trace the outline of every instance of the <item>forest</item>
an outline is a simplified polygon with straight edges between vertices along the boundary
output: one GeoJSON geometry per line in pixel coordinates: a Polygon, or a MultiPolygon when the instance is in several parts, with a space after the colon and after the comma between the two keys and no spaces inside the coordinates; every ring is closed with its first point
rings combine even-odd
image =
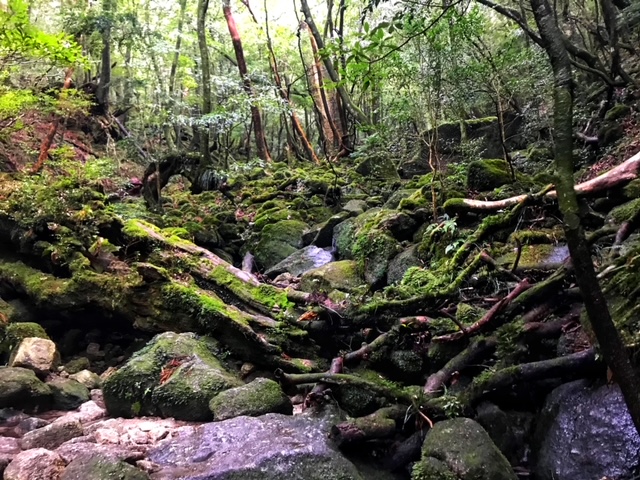
{"type": "Polygon", "coordinates": [[[152,0],[0,0],[0,475],[3,480],[517,480],[633,480],[640,476],[640,2],[633,0],[183,0],[176,2],[152,0]]]}

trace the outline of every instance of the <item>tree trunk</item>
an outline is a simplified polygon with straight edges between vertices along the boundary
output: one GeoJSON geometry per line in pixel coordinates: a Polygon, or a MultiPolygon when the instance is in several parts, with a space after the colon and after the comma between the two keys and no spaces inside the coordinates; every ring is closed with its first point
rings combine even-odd
{"type": "Polygon", "coordinates": [[[100,108],[101,113],[108,114],[109,106],[109,95],[111,79],[111,19],[107,17],[111,15],[113,8],[112,0],[103,0],[102,15],[106,17],[104,30],[102,32],[102,41],[101,68],[96,96],[97,101],[100,108]]]}
{"type": "Polygon", "coordinates": [[[239,72],[243,82],[243,87],[251,102],[251,112],[258,157],[267,161],[271,161],[265,138],[264,128],[260,111],[255,102],[255,95],[250,78],[249,79],[241,38],[231,11],[230,0],[223,0],[223,11],[232,40],[238,66],[239,72]]]}
{"type": "MultiPolygon", "coordinates": [[[[50,147],[57,132],[60,122],[60,117],[57,117],[51,124],[47,133],[41,144],[39,156],[37,161],[32,168],[31,174],[39,172],[47,158],[50,147]]],[[[65,79],[62,89],[63,90],[69,89],[72,83],[72,79],[74,68],[70,67],[66,72],[65,79]]]]}
{"type": "MultiPolygon", "coordinates": [[[[323,61],[330,78],[336,85],[337,92],[345,106],[360,124],[365,125],[370,125],[370,120],[364,113],[355,103],[344,86],[340,83],[340,79],[329,57],[324,57],[323,61]]],[[[321,35],[316,26],[307,1],[301,0],[301,7],[305,17],[305,20],[318,47],[321,50],[325,48],[324,42],[321,35]]]]}
{"type": "Polygon", "coordinates": [[[170,70],[169,85],[169,95],[173,102],[173,96],[175,89],[175,85],[178,65],[180,56],[182,33],[187,1],[185,0],[180,0],[180,11],[177,29],[177,36],[174,54],[170,70]]]}
{"type": "MultiPolygon", "coordinates": [[[[210,69],[210,65],[205,26],[206,22],[206,16],[209,4],[209,0],[198,0],[197,15],[197,32],[201,61],[202,105],[202,116],[211,113],[212,107],[211,90],[210,69]]],[[[211,165],[211,154],[209,148],[209,126],[205,124],[200,130],[200,150],[202,157],[202,165],[211,165]]]]}
{"type": "Polygon", "coordinates": [[[529,0],[554,73],[554,122],[555,160],[557,175],[557,186],[559,205],[563,216],[565,233],[575,273],[576,280],[580,289],[592,329],[599,344],[605,360],[619,384],[626,403],[637,430],[640,431],[640,381],[627,355],[625,347],[611,317],[594,269],[590,250],[581,223],[573,176],[573,82],[571,61],[561,32],[555,21],[554,13],[547,0],[529,0]]]}

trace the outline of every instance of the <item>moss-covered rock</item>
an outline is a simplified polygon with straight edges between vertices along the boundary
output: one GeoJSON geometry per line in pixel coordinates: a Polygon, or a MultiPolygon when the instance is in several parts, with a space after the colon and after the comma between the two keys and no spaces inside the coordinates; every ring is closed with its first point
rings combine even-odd
{"type": "Polygon", "coordinates": [[[390,261],[401,251],[398,241],[389,235],[380,230],[374,230],[358,236],[352,250],[353,255],[363,273],[366,282],[371,285],[379,285],[386,281],[386,276],[390,261]]]}
{"type": "Polygon", "coordinates": [[[64,370],[69,374],[74,374],[79,372],[90,368],[90,361],[85,357],[78,357],[67,362],[64,366],[64,370]]]}
{"type": "Polygon", "coordinates": [[[258,378],[248,384],[230,389],[220,393],[211,400],[209,404],[214,420],[219,421],[242,415],[255,416],[271,413],[293,414],[293,407],[291,401],[284,393],[278,383],[272,380],[264,378],[258,378]]]}
{"type": "Polygon", "coordinates": [[[17,322],[8,324],[4,332],[4,337],[0,339],[0,357],[4,354],[10,354],[12,350],[20,344],[23,339],[31,337],[32,338],[37,338],[50,339],[43,327],[37,323],[29,322],[17,322]]]}
{"type": "Polygon", "coordinates": [[[627,115],[631,110],[630,106],[623,104],[616,104],[607,111],[605,115],[605,121],[614,121],[619,119],[627,115]]]}
{"type": "Polygon", "coordinates": [[[262,268],[267,269],[275,265],[286,258],[298,249],[302,247],[302,236],[304,232],[308,227],[305,223],[297,220],[282,220],[272,224],[265,226],[261,233],[259,241],[255,247],[254,252],[256,261],[262,268]]]}
{"type": "Polygon", "coordinates": [[[92,456],[82,455],[68,463],[59,480],[112,480],[116,479],[121,480],[147,480],[150,478],[147,473],[125,462],[102,455],[94,455],[92,456]]]}
{"type": "Polygon", "coordinates": [[[616,207],[612,209],[606,217],[606,221],[613,224],[620,225],[625,222],[629,221],[635,216],[639,214],[640,210],[640,198],[637,198],[616,207]]]}
{"type": "Polygon", "coordinates": [[[414,468],[412,480],[435,480],[447,479],[450,475],[443,469],[444,465],[454,478],[461,480],[516,480],[516,476],[508,462],[493,442],[485,430],[475,421],[465,418],[457,418],[437,423],[427,434],[422,449],[422,458],[414,468]],[[428,459],[435,459],[437,462],[428,459]]]}
{"type": "Polygon", "coordinates": [[[77,408],[82,404],[90,400],[90,395],[89,389],[81,383],[71,378],[59,378],[46,383],[51,388],[53,395],[53,408],[59,410],[72,410],[77,408]]]}
{"type": "MultiPolygon", "coordinates": [[[[518,263],[518,267],[524,269],[533,269],[547,266],[551,266],[562,263],[569,255],[568,249],[566,245],[539,244],[535,245],[523,245],[518,263]]],[[[517,253],[515,250],[498,258],[497,261],[500,265],[507,267],[512,266],[516,259],[517,253]]]]}
{"type": "Polygon", "coordinates": [[[487,160],[478,160],[470,163],[468,169],[466,183],[467,188],[472,191],[488,191],[509,183],[513,181],[509,167],[506,161],[499,159],[489,159],[487,160]]]}
{"type": "Polygon", "coordinates": [[[52,400],[52,392],[50,387],[36,377],[35,373],[31,370],[17,367],[0,367],[0,408],[13,408],[30,412],[36,411],[41,412],[45,411],[51,408],[52,400]]]}
{"type": "Polygon", "coordinates": [[[388,156],[381,154],[375,154],[369,156],[360,162],[355,169],[357,173],[365,177],[372,177],[376,179],[388,181],[388,182],[400,180],[396,167],[388,156]]]}
{"type": "Polygon", "coordinates": [[[216,357],[220,350],[216,342],[212,339],[187,333],[181,334],[166,332],[153,338],[146,347],[138,352],[121,368],[104,381],[103,390],[106,408],[111,415],[129,417],[141,415],[158,415],[185,420],[200,421],[212,419],[208,404],[214,396],[226,389],[241,385],[241,381],[223,367],[216,357]]]}
{"type": "Polygon", "coordinates": [[[332,262],[320,267],[306,272],[302,275],[300,286],[301,290],[313,293],[328,293],[334,290],[339,290],[349,292],[353,291],[363,284],[364,280],[359,273],[356,262],[351,260],[340,260],[342,261],[332,262]]]}

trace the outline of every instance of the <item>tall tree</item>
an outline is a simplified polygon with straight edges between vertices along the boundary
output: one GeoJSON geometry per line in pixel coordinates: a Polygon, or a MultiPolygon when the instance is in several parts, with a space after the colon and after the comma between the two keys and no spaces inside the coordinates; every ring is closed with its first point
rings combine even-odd
{"type": "MultiPolygon", "coordinates": [[[[202,104],[201,111],[202,115],[206,115],[212,112],[211,82],[210,73],[210,63],[206,32],[206,17],[210,0],[198,0],[197,13],[197,32],[201,63],[201,76],[202,104]]],[[[209,144],[209,127],[206,123],[200,130],[199,139],[203,165],[211,165],[211,154],[209,144]]]]}
{"type": "Polygon", "coordinates": [[[108,113],[109,107],[109,100],[112,64],[111,59],[111,35],[113,15],[115,11],[115,0],[103,0],[102,7],[102,13],[103,25],[101,33],[102,37],[101,67],[97,91],[96,92],[96,98],[102,112],[108,113]]]}
{"type": "MultiPolygon", "coordinates": [[[[371,123],[369,119],[362,110],[358,107],[345,87],[340,81],[340,78],[329,56],[323,56],[323,61],[330,79],[336,86],[337,91],[342,101],[351,114],[353,115],[357,122],[363,125],[368,125],[371,123]]],[[[323,39],[316,25],[310,10],[307,0],[301,0],[301,8],[310,31],[319,49],[323,50],[325,46],[323,39]]]]}
{"type": "Polygon", "coordinates": [[[564,222],[564,228],[576,278],[590,322],[591,327],[600,346],[604,358],[619,384],[626,403],[636,428],[640,433],[640,380],[629,359],[624,345],[612,319],[594,269],[590,250],[581,223],[579,205],[574,187],[573,138],[573,78],[571,61],[562,32],[556,22],[555,12],[546,0],[530,0],[542,43],[548,55],[554,75],[554,127],[555,159],[558,199],[564,222]]]}
{"type": "Polygon", "coordinates": [[[243,87],[250,100],[250,106],[258,157],[264,160],[270,161],[271,159],[266,142],[261,113],[256,103],[255,94],[250,77],[249,77],[240,34],[231,11],[230,0],[223,0],[223,11],[231,37],[237,62],[238,69],[243,83],[243,87]]]}

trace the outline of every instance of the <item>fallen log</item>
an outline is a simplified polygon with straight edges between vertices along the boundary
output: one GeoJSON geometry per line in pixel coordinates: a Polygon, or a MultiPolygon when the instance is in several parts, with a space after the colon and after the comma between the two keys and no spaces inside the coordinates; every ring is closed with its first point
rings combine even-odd
{"type": "MultiPolygon", "coordinates": [[[[592,179],[575,186],[576,193],[580,196],[589,196],[602,193],[609,189],[620,186],[634,179],[638,178],[638,172],[640,168],[640,151],[619,165],[604,173],[592,179]]],[[[528,194],[523,194],[500,200],[489,201],[461,198],[448,199],[443,206],[445,212],[449,215],[453,215],[471,212],[493,212],[505,209],[525,202],[531,196],[528,194]]],[[[542,197],[548,199],[554,200],[558,197],[556,190],[550,190],[542,197]]]]}

